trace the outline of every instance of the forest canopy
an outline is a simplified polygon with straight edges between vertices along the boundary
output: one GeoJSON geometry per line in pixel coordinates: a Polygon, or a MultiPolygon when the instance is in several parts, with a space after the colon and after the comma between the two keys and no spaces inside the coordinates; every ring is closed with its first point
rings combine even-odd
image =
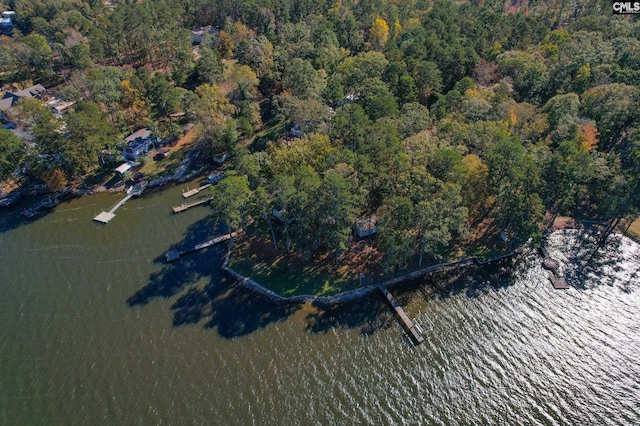
{"type": "MultiPolygon", "coordinates": [[[[233,195],[233,210],[223,204],[213,208],[218,218],[236,227],[252,221],[265,238],[284,241],[282,249],[312,252],[322,248],[338,256],[352,238],[356,220],[375,216],[378,224],[378,242],[387,269],[404,268],[413,257],[440,259],[483,226],[502,236],[509,246],[540,234],[544,217],[559,214],[613,221],[637,216],[640,155],[640,24],[637,18],[612,14],[610,2],[526,2],[374,1],[340,2],[295,0],[235,1],[196,0],[121,2],[22,0],[5,4],[17,12],[13,37],[0,37],[0,77],[7,86],[38,82],[55,88],[59,96],[77,102],[75,111],[62,120],[30,101],[17,108],[23,119],[31,123],[35,144],[30,155],[64,153],[61,169],[71,180],[97,165],[99,152],[117,147],[122,135],[145,125],[164,138],[181,134],[174,117],[204,125],[202,142],[211,156],[224,150],[232,154],[231,177],[219,190],[233,195]],[[193,45],[189,30],[208,24],[214,28],[197,47],[193,45]]],[[[28,156],[11,135],[0,137],[0,160],[4,177],[28,156]]]]}

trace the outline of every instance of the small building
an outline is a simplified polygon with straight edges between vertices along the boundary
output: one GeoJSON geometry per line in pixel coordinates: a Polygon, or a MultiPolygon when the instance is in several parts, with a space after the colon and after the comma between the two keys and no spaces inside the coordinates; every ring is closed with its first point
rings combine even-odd
{"type": "Polygon", "coordinates": [[[139,157],[146,154],[149,150],[152,144],[157,143],[157,138],[152,137],[150,129],[143,128],[133,133],[125,139],[126,144],[123,149],[122,154],[125,160],[135,161],[139,157]]]}
{"type": "Polygon", "coordinates": [[[291,136],[295,137],[296,138],[302,138],[304,135],[305,134],[300,123],[296,123],[291,129],[290,132],[291,136]]]}
{"type": "Polygon", "coordinates": [[[216,171],[207,176],[206,181],[209,184],[213,184],[217,183],[225,177],[223,171],[216,171]]]}
{"type": "Polygon", "coordinates": [[[191,31],[192,43],[197,45],[201,43],[207,35],[217,35],[219,31],[214,26],[208,25],[210,26],[201,27],[191,31]]]}
{"type": "Polygon", "coordinates": [[[131,161],[127,161],[116,168],[115,171],[121,176],[123,176],[125,172],[129,171],[135,164],[131,161]]]}
{"type": "Polygon", "coordinates": [[[365,218],[359,219],[361,220],[356,221],[355,228],[355,232],[358,237],[362,238],[377,233],[377,218],[374,214],[365,218]]]}

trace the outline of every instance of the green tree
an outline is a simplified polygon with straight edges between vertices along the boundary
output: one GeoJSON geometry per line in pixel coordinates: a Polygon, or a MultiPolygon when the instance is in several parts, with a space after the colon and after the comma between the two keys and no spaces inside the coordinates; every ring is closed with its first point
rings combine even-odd
{"type": "Polygon", "coordinates": [[[4,180],[11,176],[14,171],[21,165],[26,156],[26,148],[22,141],[12,132],[10,130],[0,129],[0,180],[4,180]]]}
{"type": "Polygon", "coordinates": [[[462,206],[462,199],[459,186],[451,184],[442,185],[439,190],[427,199],[421,201],[415,206],[416,226],[418,231],[420,252],[419,261],[419,266],[422,266],[424,253],[439,258],[449,244],[454,234],[465,235],[468,229],[467,220],[468,212],[466,207],[462,206]]]}
{"type": "Polygon", "coordinates": [[[378,210],[378,236],[381,247],[385,254],[384,263],[385,270],[387,273],[392,269],[397,267],[401,268],[405,266],[414,249],[415,243],[415,239],[412,234],[412,229],[415,222],[414,209],[412,201],[406,197],[391,197],[385,201],[384,205],[378,210]]]}
{"type": "Polygon", "coordinates": [[[114,147],[118,136],[116,129],[109,123],[107,115],[101,111],[94,102],[80,102],[75,105],[74,111],[66,116],[66,132],[62,145],[64,157],[63,164],[64,169],[69,177],[73,177],[98,164],[98,156],[100,151],[108,147],[114,147]]]}
{"type": "Polygon", "coordinates": [[[203,44],[200,49],[200,57],[194,69],[197,82],[202,83],[208,83],[212,84],[219,83],[222,79],[224,70],[220,54],[215,50],[203,44]]]}
{"type": "Polygon", "coordinates": [[[232,230],[236,229],[244,224],[247,218],[247,213],[250,206],[251,194],[247,177],[245,176],[229,175],[217,184],[210,188],[214,197],[210,205],[212,210],[212,214],[215,219],[226,224],[231,241],[231,245],[233,245],[233,239],[232,230]]]}
{"type": "Polygon", "coordinates": [[[527,153],[521,144],[512,137],[505,135],[502,139],[488,148],[486,155],[486,161],[489,168],[489,180],[491,191],[496,200],[498,225],[504,230],[509,229],[516,241],[524,241],[539,232],[538,224],[542,217],[543,207],[540,197],[537,192],[540,183],[537,167],[533,160],[527,153]]]}

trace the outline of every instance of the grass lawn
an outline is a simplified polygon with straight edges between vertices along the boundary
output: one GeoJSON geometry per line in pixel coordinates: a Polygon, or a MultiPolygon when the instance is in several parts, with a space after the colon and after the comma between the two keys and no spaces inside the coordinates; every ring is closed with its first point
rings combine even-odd
{"type": "Polygon", "coordinates": [[[419,257],[416,253],[408,259],[405,268],[388,273],[383,269],[383,254],[377,250],[375,240],[356,240],[339,258],[337,264],[332,254],[324,252],[316,253],[310,258],[305,258],[298,252],[286,253],[282,241],[278,241],[280,251],[276,251],[271,240],[257,237],[251,228],[247,232],[237,237],[231,255],[229,266],[241,274],[250,278],[276,293],[287,297],[306,294],[322,296],[330,296],[366,285],[375,284],[443,262],[455,261],[474,256],[481,260],[485,260],[505,254],[507,249],[506,244],[490,228],[474,234],[475,239],[458,245],[443,259],[436,259],[425,256],[422,266],[419,266],[419,257]]]}
{"type": "Polygon", "coordinates": [[[150,152],[147,162],[138,170],[144,174],[146,180],[150,180],[168,175],[173,173],[197,142],[202,132],[202,125],[196,125],[185,134],[175,145],[170,148],[169,156],[157,162],[151,158],[155,152],[150,152]]]}
{"type": "Polygon", "coordinates": [[[275,250],[271,242],[244,234],[236,239],[229,265],[233,269],[242,274],[251,278],[267,288],[283,296],[289,297],[297,295],[310,294],[322,296],[328,296],[359,287],[358,275],[343,273],[326,253],[317,255],[312,259],[305,261],[300,254],[279,252],[275,250]]]}
{"type": "Polygon", "coordinates": [[[639,219],[634,222],[631,225],[628,231],[629,235],[630,234],[637,239],[640,239],[640,219],[639,219]]]}

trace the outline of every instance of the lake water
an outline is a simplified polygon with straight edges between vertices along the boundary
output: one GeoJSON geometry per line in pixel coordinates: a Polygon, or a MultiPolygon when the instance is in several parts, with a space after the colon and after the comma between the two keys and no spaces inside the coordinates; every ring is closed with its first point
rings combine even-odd
{"type": "Polygon", "coordinates": [[[553,290],[537,257],[530,255],[512,269],[508,265],[475,269],[439,290],[434,289],[449,277],[393,292],[411,317],[421,319],[427,341],[414,348],[380,296],[326,312],[307,306],[272,305],[242,291],[218,272],[222,247],[190,255],[172,265],[164,265],[161,257],[172,247],[207,239],[213,232],[204,206],[173,216],[171,206],[182,203],[179,187],[128,201],[109,225],[96,224],[91,218],[120,199],[118,194],[96,195],[61,204],[55,210],[26,223],[19,214],[20,208],[0,213],[0,425],[224,424],[231,425],[421,424],[532,424],[536,425],[595,424],[627,425],[640,423],[640,247],[626,239],[607,247],[608,253],[585,268],[578,267],[586,249],[578,233],[552,235],[551,251],[567,270],[572,288],[564,291],[553,290]]]}

